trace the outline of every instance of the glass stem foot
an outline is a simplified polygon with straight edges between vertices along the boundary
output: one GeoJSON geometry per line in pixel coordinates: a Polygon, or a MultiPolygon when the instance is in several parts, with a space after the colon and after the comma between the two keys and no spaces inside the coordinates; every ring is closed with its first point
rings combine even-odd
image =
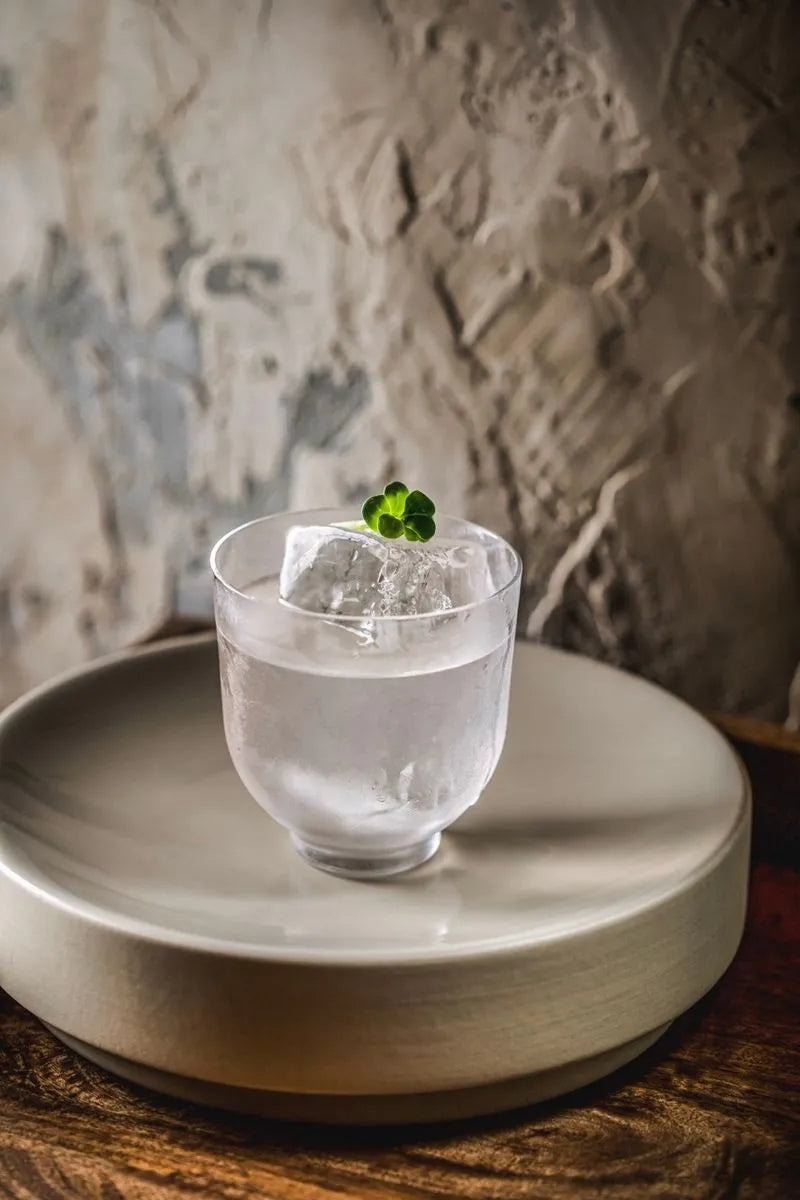
{"type": "Polygon", "coordinates": [[[320,846],[306,841],[295,834],[291,835],[293,843],[299,854],[311,865],[319,869],[338,876],[354,879],[379,879],[408,871],[424,863],[436,853],[441,841],[441,834],[437,832],[423,841],[383,853],[363,851],[359,853],[350,853],[339,849],[320,846]]]}

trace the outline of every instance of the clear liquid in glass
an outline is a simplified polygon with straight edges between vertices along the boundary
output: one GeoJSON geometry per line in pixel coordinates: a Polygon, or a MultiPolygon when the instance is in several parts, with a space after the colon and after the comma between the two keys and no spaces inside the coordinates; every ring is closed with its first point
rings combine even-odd
{"type": "Polygon", "coordinates": [[[252,616],[219,634],[225,732],[236,767],[253,796],[278,821],[290,828],[300,849],[312,859],[316,851],[341,859],[346,874],[349,860],[385,859],[389,874],[393,856],[437,838],[439,831],[478,799],[495,768],[505,738],[513,631],[502,605],[449,614],[423,622],[395,622],[375,634],[369,622],[344,627],[318,619],[285,627],[275,580],[247,589],[260,603],[252,616]]]}

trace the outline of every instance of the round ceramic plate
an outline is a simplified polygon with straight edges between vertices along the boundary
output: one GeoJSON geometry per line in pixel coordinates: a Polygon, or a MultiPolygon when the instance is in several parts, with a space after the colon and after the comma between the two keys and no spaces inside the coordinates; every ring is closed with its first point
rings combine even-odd
{"type": "Polygon", "coordinates": [[[646,683],[575,656],[524,644],[516,650],[508,740],[498,771],[480,802],[444,837],[440,854],[419,870],[381,883],[350,882],[317,872],[296,855],[287,836],[249,797],[230,764],[222,730],[215,643],[206,635],[115,656],[34,691],[0,716],[0,985],[84,1054],[135,1080],[198,1100],[284,1116],[342,1120],[434,1119],[521,1104],[578,1086],[633,1058],[719,978],[736,950],[744,917],[749,829],[749,788],[737,760],[718,733],[688,707],[646,683]]]}

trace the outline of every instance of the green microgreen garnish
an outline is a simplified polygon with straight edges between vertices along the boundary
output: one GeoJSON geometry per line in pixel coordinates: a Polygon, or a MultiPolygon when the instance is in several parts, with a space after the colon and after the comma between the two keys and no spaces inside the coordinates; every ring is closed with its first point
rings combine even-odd
{"type": "Polygon", "coordinates": [[[410,492],[404,483],[396,481],[386,485],[383,493],[369,498],[362,506],[362,517],[369,528],[387,538],[394,539],[404,536],[407,540],[425,542],[431,539],[435,533],[434,504],[425,494],[417,490],[410,492]]]}

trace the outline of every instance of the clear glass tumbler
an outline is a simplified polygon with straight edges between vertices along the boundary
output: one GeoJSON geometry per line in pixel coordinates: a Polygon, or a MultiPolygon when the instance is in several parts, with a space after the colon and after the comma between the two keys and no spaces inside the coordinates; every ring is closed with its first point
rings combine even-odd
{"type": "Polygon", "coordinates": [[[437,515],[438,534],[465,545],[482,547],[487,557],[493,590],[476,602],[435,614],[347,618],[305,611],[279,600],[278,585],[286,533],[291,526],[331,524],[355,519],[350,511],[321,510],[265,517],[234,530],[221,539],[212,552],[225,733],[233,764],[256,801],[289,831],[299,853],[316,867],[348,877],[373,878],[414,868],[436,852],[442,830],[476,802],[493,773],[505,739],[512,658],[521,573],[520,557],[501,537],[471,523],[437,515]]]}

